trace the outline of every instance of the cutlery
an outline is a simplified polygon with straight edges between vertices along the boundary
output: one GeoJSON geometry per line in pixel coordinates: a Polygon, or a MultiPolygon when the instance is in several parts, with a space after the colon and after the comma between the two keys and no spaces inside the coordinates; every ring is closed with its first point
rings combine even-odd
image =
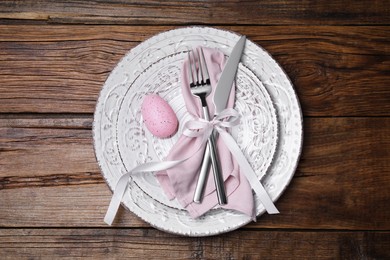
{"type": "MultiPolygon", "coordinates": [[[[233,49],[231,54],[228,59],[217,84],[213,99],[215,107],[215,112],[214,116],[217,116],[220,112],[226,108],[229,97],[233,83],[242,54],[245,45],[246,37],[242,36],[236,44],[233,49]]],[[[206,145],[206,148],[203,159],[202,165],[194,194],[194,199],[192,200],[196,203],[201,203],[203,196],[210,167],[210,152],[212,156],[212,151],[210,151],[210,147],[206,145]]],[[[222,189],[224,192],[223,179],[222,174],[218,175],[214,173],[214,178],[216,185],[217,195],[219,191],[218,189],[222,189]]],[[[210,137],[214,139],[216,138],[216,134],[214,130],[210,137]]],[[[227,198],[226,201],[227,204],[227,198]]]]}
{"type": "MultiPolygon", "coordinates": [[[[189,67],[190,89],[192,94],[199,97],[201,101],[203,114],[203,118],[208,121],[210,120],[208,106],[206,100],[207,96],[211,93],[212,89],[209,76],[207,69],[206,63],[204,57],[203,51],[201,48],[192,52],[194,58],[194,62],[191,61],[191,56],[188,52],[189,67]],[[198,60],[198,72],[196,69],[196,61],[195,54],[197,54],[198,60]]],[[[211,157],[211,162],[213,169],[219,205],[225,205],[227,202],[226,193],[224,188],[222,175],[221,171],[220,164],[217,153],[217,149],[214,135],[210,135],[208,141],[208,145],[209,157],[211,157]]]]}

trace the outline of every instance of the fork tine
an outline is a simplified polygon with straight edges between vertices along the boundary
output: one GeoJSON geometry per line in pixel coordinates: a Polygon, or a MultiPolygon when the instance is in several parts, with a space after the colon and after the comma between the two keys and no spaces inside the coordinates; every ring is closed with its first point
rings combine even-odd
{"type": "Polygon", "coordinates": [[[196,66],[197,60],[195,55],[195,51],[193,50],[191,51],[193,59],[192,68],[193,75],[197,76],[195,77],[194,78],[194,83],[197,87],[198,86],[200,85],[199,78],[199,71],[196,66]]]}
{"type": "Polygon", "coordinates": [[[199,72],[200,74],[199,61],[199,57],[197,57],[196,52],[195,50],[192,51],[194,62],[194,69],[196,77],[196,85],[198,86],[202,85],[200,83],[200,76],[199,72]],[[198,63],[198,68],[197,65],[197,61],[198,63]]]}
{"type": "Polygon", "coordinates": [[[189,51],[188,53],[188,62],[189,60],[188,72],[190,80],[190,86],[191,88],[195,86],[195,84],[193,72],[193,64],[191,60],[191,56],[189,51]]]}
{"type": "Polygon", "coordinates": [[[198,52],[199,57],[200,65],[202,73],[202,85],[206,84],[210,84],[210,80],[207,67],[207,64],[206,64],[204,55],[203,50],[204,49],[200,48],[200,55],[198,52]]]}
{"type": "Polygon", "coordinates": [[[196,51],[198,59],[198,65],[199,69],[198,76],[199,74],[199,79],[198,83],[201,85],[205,85],[204,77],[203,72],[204,74],[204,66],[202,61],[201,58],[199,51],[199,47],[197,50],[196,48],[196,51]]]}

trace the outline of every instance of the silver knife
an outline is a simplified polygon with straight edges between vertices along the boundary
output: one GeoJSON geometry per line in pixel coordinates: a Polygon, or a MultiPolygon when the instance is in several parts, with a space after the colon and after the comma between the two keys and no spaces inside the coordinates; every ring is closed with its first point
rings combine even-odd
{"type": "MultiPolygon", "coordinates": [[[[222,72],[218,82],[216,88],[213,99],[215,107],[215,116],[225,109],[228,101],[233,83],[236,76],[237,69],[243,52],[246,40],[246,36],[242,36],[236,44],[233,49],[222,72]]],[[[204,155],[202,165],[194,195],[194,203],[201,203],[203,196],[210,167],[210,149],[207,144],[204,155]]],[[[222,174],[216,174],[214,171],[214,179],[218,197],[219,203],[223,205],[227,203],[227,199],[224,184],[223,178],[222,174]]],[[[210,138],[215,138],[215,131],[213,131],[213,134],[211,134],[210,138]]],[[[215,167],[219,167],[216,164],[215,167]]]]}

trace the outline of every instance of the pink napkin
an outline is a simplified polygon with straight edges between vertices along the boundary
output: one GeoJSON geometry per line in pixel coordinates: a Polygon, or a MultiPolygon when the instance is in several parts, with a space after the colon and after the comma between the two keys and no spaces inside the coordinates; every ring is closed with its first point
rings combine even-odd
{"type": "MultiPolygon", "coordinates": [[[[173,147],[165,160],[179,160],[193,154],[191,158],[176,167],[163,171],[157,173],[156,176],[161,186],[169,199],[177,199],[182,206],[188,211],[192,218],[196,218],[202,215],[214,207],[219,207],[213,176],[212,169],[209,175],[203,201],[199,204],[193,202],[193,197],[203,156],[204,148],[194,154],[194,151],[200,145],[201,137],[197,138],[192,138],[182,135],[173,147]]],[[[220,137],[217,142],[218,151],[221,164],[226,192],[228,197],[228,204],[221,207],[236,210],[248,215],[255,220],[255,214],[253,196],[251,187],[244,174],[240,172],[239,166],[221,139],[220,137]]],[[[217,50],[202,47],[210,77],[211,84],[213,89],[212,93],[208,96],[207,101],[210,112],[210,119],[214,114],[214,110],[213,97],[215,88],[225,63],[225,58],[223,53],[217,50]]],[[[188,112],[196,118],[200,117],[202,109],[200,99],[192,95],[189,88],[188,69],[188,59],[183,62],[182,75],[182,93],[188,112]]],[[[228,107],[232,108],[234,104],[235,88],[233,85],[228,102],[228,107]]]]}

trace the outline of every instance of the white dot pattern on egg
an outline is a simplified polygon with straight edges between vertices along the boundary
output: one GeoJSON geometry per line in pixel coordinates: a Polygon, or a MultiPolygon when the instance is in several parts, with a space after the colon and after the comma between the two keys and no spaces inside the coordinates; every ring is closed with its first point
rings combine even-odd
{"type": "Polygon", "coordinates": [[[171,136],[175,134],[178,128],[178,120],[176,115],[171,106],[162,98],[156,94],[150,94],[145,96],[142,104],[141,111],[143,118],[145,124],[148,130],[155,136],[161,138],[166,138],[171,136]]]}

